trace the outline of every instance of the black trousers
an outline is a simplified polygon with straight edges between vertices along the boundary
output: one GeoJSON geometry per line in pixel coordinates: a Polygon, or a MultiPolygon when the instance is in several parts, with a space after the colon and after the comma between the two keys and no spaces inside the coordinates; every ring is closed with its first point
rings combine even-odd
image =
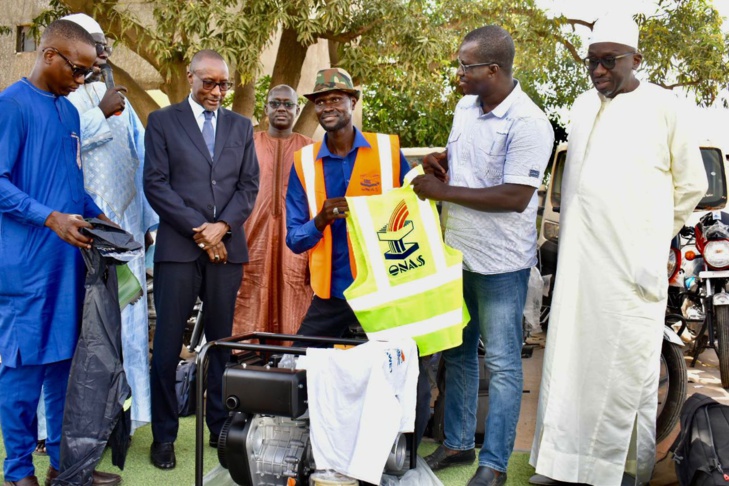
{"type": "MultiPolygon", "coordinates": [[[[345,300],[336,298],[324,299],[314,296],[311,304],[296,334],[307,336],[343,337],[351,325],[358,325],[359,322],[351,308],[345,300]]],[[[417,386],[417,398],[416,407],[415,430],[417,445],[421,441],[430,417],[431,388],[425,366],[428,358],[419,358],[419,376],[417,386]]],[[[307,346],[307,344],[295,341],[294,346],[307,346]]]]}
{"type": "MultiPolygon", "coordinates": [[[[175,373],[183,340],[185,325],[192,312],[197,296],[204,302],[203,321],[205,335],[207,342],[231,336],[236,294],[240,285],[243,271],[242,264],[214,264],[210,262],[207,254],[203,253],[196,261],[183,263],[171,262],[159,262],[154,265],[154,298],[157,315],[151,370],[152,431],[155,442],[175,442],[178,430],[178,405],[175,390],[175,373]]],[[[209,355],[207,386],[206,422],[211,433],[218,434],[228,414],[223,404],[222,393],[222,376],[231,352],[215,348],[209,355]]],[[[198,379],[202,379],[202,370],[198,370],[198,379]]]]}

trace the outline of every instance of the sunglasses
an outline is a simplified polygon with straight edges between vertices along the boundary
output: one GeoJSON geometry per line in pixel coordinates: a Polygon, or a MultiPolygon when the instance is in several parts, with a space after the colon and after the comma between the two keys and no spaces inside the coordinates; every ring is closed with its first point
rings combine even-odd
{"type": "Polygon", "coordinates": [[[79,66],[73,63],[55,47],[48,47],[43,50],[51,50],[60,56],[71,68],[74,79],[80,77],[85,78],[93,72],[93,68],[87,68],[79,66]]]}
{"type": "Polygon", "coordinates": [[[201,80],[204,91],[211,91],[217,86],[219,87],[221,92],[226,92],[233,87],[233,83],[227,81],[217,82],[200,77],[197,73],[193,72],[193,74],[201,80]]]}
{"type": "Polygon", "coordinates": [[[105,43],[98,42],[95,44],[97,56],[101,56],[105,51],[108,56],[112,56],[111,55],[113,51],[113,46],[105,43]]]}
{"type": "Polygon", "coordinates": [[[616,65],[616,60],[635,54],[635,52],[627,52],[629,53],[622,54],[615,56],[606,56],[601,58],[591,57],[587,57],[583,59],[584,63],[589,70],[594,70],[601,64],[605,69],[610,70],[614,69],[616,65]]]}
{"type": "Polygon", "coordinates": [[[495,65],[502,67],[499,63],[493,61],[483,62],[484,63],[464,64],[458,57],[457,60],[459,67],[464,73],[464,74],[469,72],[469,69],[477,67],[495,65]]]}
{"type": "Polygon", "coordinates": [[[291,110],[298,105],[295,102],[287,101],[271,100],[267,102],[268,106],[272,108],[273,109],[277,109],[281,106],[283,105],[286,109],[291,110]]]}

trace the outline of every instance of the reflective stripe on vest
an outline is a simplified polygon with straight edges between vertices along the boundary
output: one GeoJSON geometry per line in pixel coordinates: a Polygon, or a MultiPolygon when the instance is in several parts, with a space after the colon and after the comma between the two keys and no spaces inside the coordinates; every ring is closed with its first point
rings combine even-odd
{"type": "MultiPolygon", "coordinates": [[[[399,138],[395,135],[368,133],[362,133],[372,148],[360,147],[358,150],[349,184],[345,196],[380,195],[400,185],[400,155],[399,138]]],[[[295,153],[294,168],[306,194],[311,220],[320,212],[327,198],[322,159],[315,159],[321,147],[321,141],[303,148],[295,153]]],[[[330,225],[324,229],[322,238],[309,252],[309,259],[311,286],[318,297],[326,299],[331,298],[332,250],[333,241],[330,225]]],[[[355,272],[354,261],[350,254],[350,259],[353,275],[355,272]]]]}
{"type": "Polygon", "coordinates": [[[408,183],[415,170],[406,175],[406,186],[375,198],[347,197],[350,212],[348,227],[353,253],[360,271],[354,282],[345,292],[345,297],[370,339],[390,340],[408,337],[415,339],[421,355],[432,354],[461,344],[463,328],[469,319],[463,300],[462,283],[462,256],[460,252],[444,245],[435,202],[419,200],[408,183]]]}

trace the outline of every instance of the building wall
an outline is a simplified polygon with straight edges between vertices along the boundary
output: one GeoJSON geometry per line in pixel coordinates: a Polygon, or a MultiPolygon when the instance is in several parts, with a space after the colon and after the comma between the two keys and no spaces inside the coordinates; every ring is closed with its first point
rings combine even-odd
{"type": "Polygon", "coordinates": [[[35,58],[35,52],[21,53],[16,53],[16,26],[29,24],[31,19],[40,12],[47,2],[27,0],[19,1],[0,0],[0,25],[11,29],[11,33],[6,35],[0,35],[0,81],[0,90],[5,88],[22,77],[30,74],[35,58]]]}
{"type": "MultiPolygon", "coordinates": [[[[20,78],[29,74],[32,69],[36,56],[35,52],[16,53],[17,26],[30,24],[32,20],[48,6],[48,2],[41,0],[0,0],[0,25],[8,27],[13,31],[8,35],[0,35],[0,90],[5,88],[20,78]]],[[[144,89],[154,89],[159,87],[162,80],[154,68],[136,54],[120,44],[116,44],[112,59],[115,63],[124,69],[140,83],[144,89]]],[[[125,0],[129,8],[138,12],[142,18],[151,18],[150,4],[142,0],[125,0]]]]}

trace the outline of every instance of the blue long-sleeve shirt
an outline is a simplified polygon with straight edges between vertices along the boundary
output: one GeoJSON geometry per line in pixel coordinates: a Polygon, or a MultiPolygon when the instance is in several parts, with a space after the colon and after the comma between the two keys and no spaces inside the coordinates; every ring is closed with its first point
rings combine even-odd
{"type": "Polygon", "coordinates": [[[24,78],[0,93],[0,357],[4,366],[39,365],[69,359],[73,356],[78,334],[83,296],[84,265],[79,250],[62,240],[44,224],[52,211],[82,215],[86,217],[98,216],[101,211],[84,189],[81,161],[80,125],[78,112],[68,100],[37,88],[24,78]]]}
{"type": "MultiPolygon", "coordinates": [[[[286,200],[286,209],[287,229],[286,244],[296,254],[302,253],[312,248],[321,240],[323,233],[318,230],[310,216],[306,194],[294,168],[291,169],[286,200]]],[[[352,174],[359,147],[372,148],[360,131],[354,127],[355,133],[353,147],[345,157],[334,155],[328,150],[326,134],[315,159],[322,159],[327,198],[344,197],[352,174]]],[[[350,286],[353,280],[350,264],[345,219],[338,219],[332,223],[332,263],[331,296],[344,299],[344,290],[350,286]]],[[[400,185],[410,167],[402,152],[400,152],[400,185]]]]}

